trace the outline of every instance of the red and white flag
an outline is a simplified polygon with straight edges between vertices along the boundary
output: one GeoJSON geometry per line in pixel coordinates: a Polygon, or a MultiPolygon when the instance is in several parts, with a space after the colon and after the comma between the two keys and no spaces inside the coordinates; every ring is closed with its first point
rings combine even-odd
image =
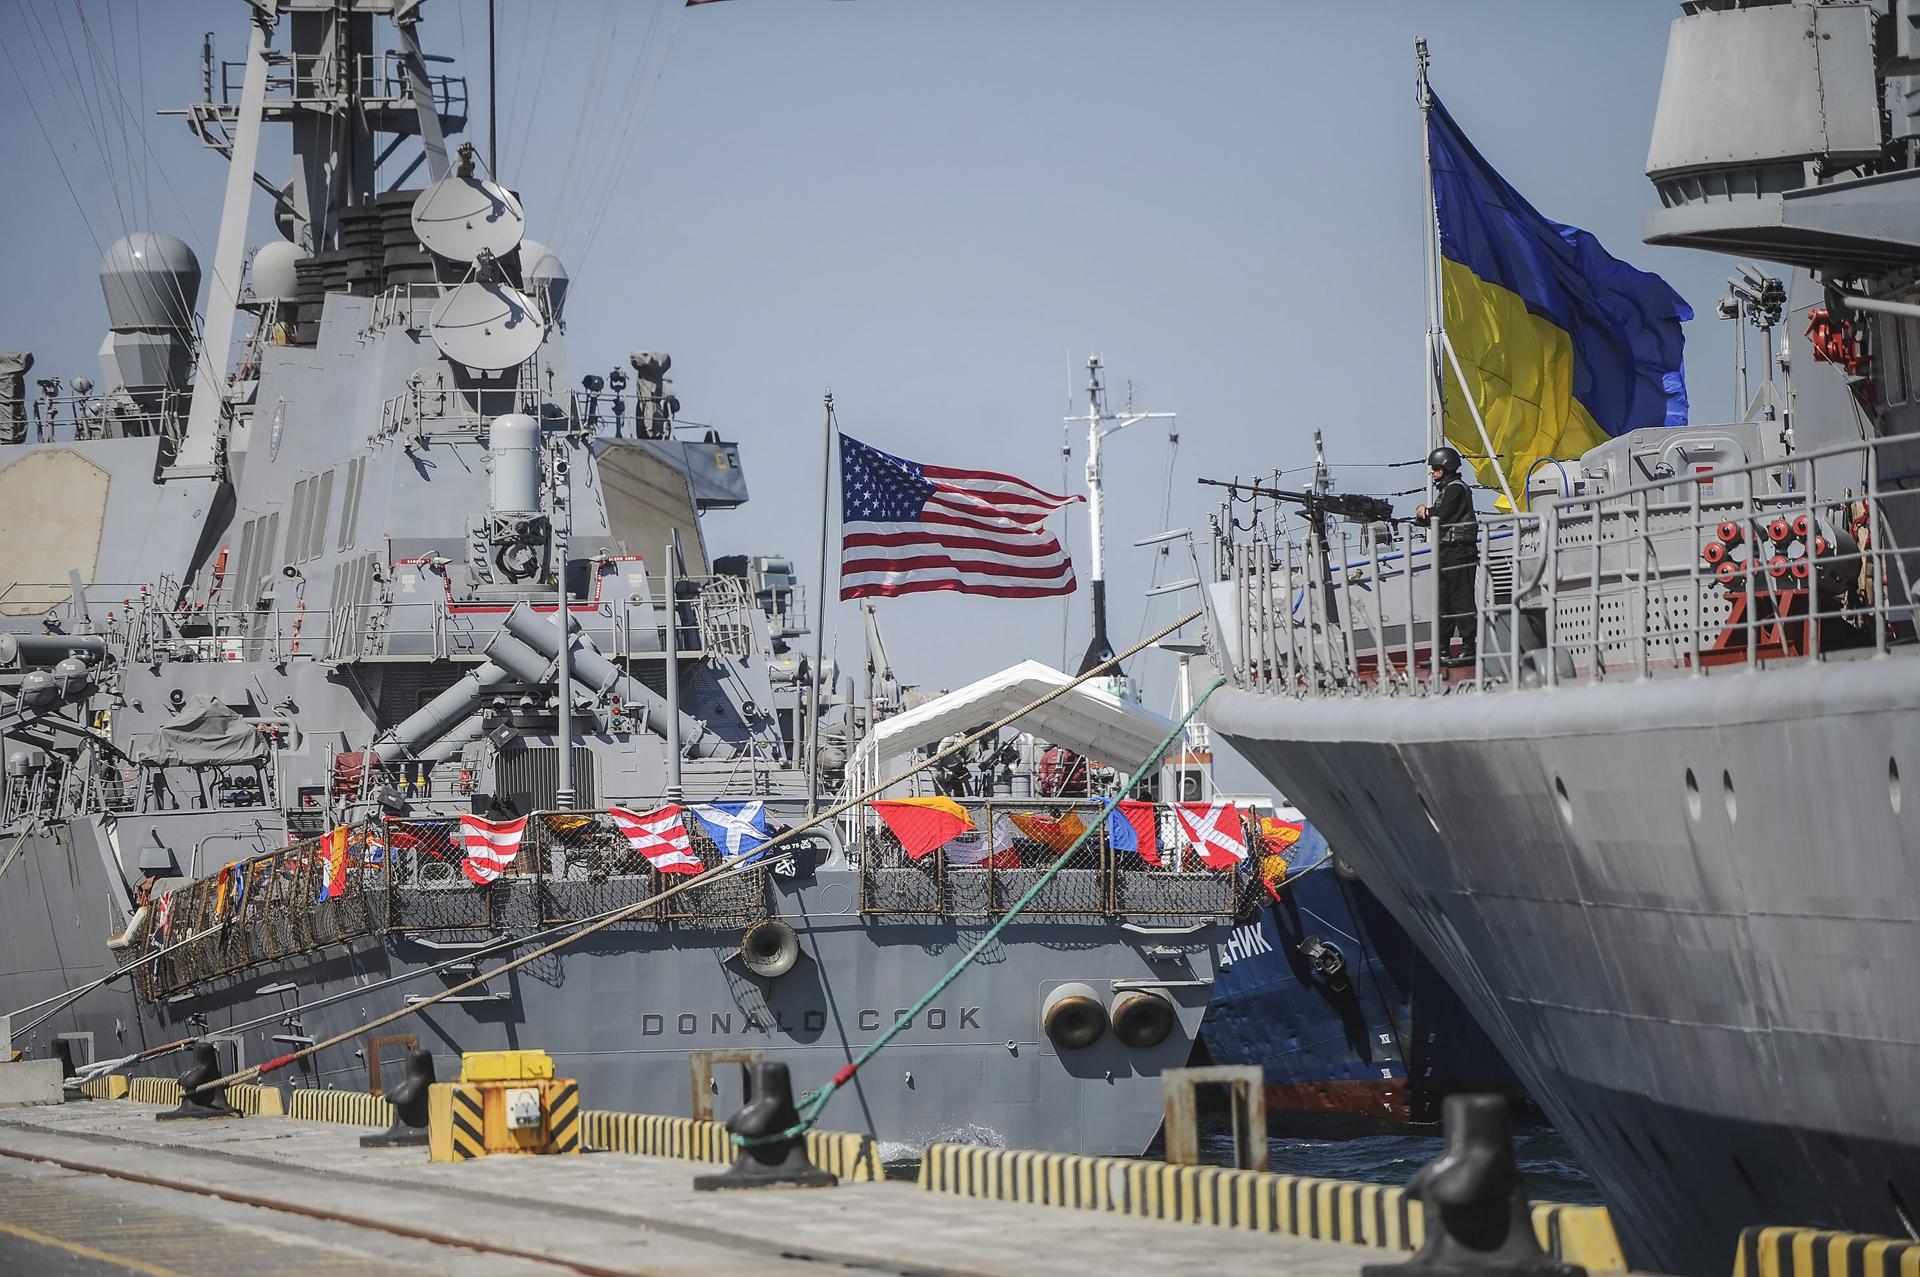
{"type": "Polygon", "coordinates": [[[1212,869],[1230,870],[1248,858],[1248,846],[1240,813],[1233,803],[1221,799],[1210,803],[1192,802],[1175,804],[1176,813],[1182,827],[1202,861],[1212,869]]]}
{"type": "Polygon", "coordinates": [[[460,816],[460,836],[466,854],[460,868],[475,885],[486,885],[493,882],[513,866],[527,823],[526,818],[502,822],[491,821],[469,814],[460,816]]]}
{"type": "Polygon", "coordinates": [[[155,929],[164,943],[169,933],[172,904],[171,892],[160,896],[154,904],[155,929]]]}
{"type": "Polygon", "coordinates": [[[692,852],[690,838],[683,821],[682,808],[677,805],[670,805],[645,813],[638,813],[615,806],[608,809],[608,816],[626,837],[633,849],[645,857],[656,871],[664,873],[697,874],[705,868],[699,857],[692,852]]]}

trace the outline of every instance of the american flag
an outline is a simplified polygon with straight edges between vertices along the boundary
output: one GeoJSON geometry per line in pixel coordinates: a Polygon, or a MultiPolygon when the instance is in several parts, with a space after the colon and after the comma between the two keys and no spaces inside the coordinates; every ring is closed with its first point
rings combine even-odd
{"type": "Polygon", "coordinates": [[[923,465],[884,452],[846,436],[840,436],[843,511],[842,599],[942,590],[1015,598],[1070,594],[1076,586],[1068,554],[1046,526],[1048,515],[1080,497],[1051,495],[1016,477],[992,472],[923,465]]]}

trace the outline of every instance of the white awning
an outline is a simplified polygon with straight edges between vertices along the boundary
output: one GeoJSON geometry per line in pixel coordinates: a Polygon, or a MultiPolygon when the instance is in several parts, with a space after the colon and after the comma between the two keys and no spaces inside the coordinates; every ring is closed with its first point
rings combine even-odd
{"type": "MultiPolygon", "coordinates": [[[[857,745],[848,774],[864,779],[863,788],[903,769],[905,756],[916,750],[979,728],[1072,681],[1072,677],[1040,661],[1027,660],[887,719],[857,745]]],[[[1119,699],[1089,682],[1072,689],[1007,727],[1008,732],[1023,732],[1128,773],[1140,766],[1173,729],[1173,721],[1139,705],[1119,699]]]]}

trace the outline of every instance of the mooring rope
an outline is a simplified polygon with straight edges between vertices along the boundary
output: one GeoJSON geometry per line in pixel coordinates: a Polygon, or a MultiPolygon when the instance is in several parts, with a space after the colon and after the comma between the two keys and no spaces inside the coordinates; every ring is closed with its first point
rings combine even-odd
{"type": "Polygon", "coordinates": [[[841,1067],[823,1087],[804,1096],[798,1107],[800,1121],[778,1134],[758,1136],[729,1135],[733,1144],[743,1147],[786,1141],[802,1135],[815,1124],[836,1091],[852,1080],[859,1070],[911,1024],[943,992],[986,951],[1011,922],[1031,904],[1088,839],[1104,829],[1114,809],[1181,736],[1189,722],[1215,691],[1228,681],[1222,676],[1206,688],[1151,754],[1113,794],[1104,800],[1097,816],[1007,910],[911,1007],[899,1013],[894,1023],[847,1064],[841,1067]]]}
{"type": "MultiPolygon", "coordinates": [[[[188,1092],[195,1095],[255,1079],[409,1016],[532,963],[674,896],[760,868],[773,850],[859,806],[992,735],[1200,618],[1204,613],[1196,609],[1124,651],[1085,670],[1077,676],[896,775],[774,836],[752,856],[691,875],[648,897],[579,924],[558,939],[411,1004],[310,1045],[207,1082],[188,1092]]],[[[1171,736],[1127,784],[1129,790],[1172,742],[1171,736]]],[[[1219,680],[1181,721],[1181,728],[1223,681],[1219,680]]],[[[1038,892],[1029,889],[1017,906],[1021,908],[1038,892]]]]}
{"type": "Polygon", "coordinates": [[[12,1031],[17,1035],[28,1033],[84,996],[125,975],[135,973],[141,965],[149,964],[175,950],[200,941],[217,932],[221,928],[215,925],[172,942],[159,949],[142,953],[139,957],[94,980],[20,1008],[6,1015],[11,1018],[57,1003],[53,1008],[21,1028],[12,1031]]]}

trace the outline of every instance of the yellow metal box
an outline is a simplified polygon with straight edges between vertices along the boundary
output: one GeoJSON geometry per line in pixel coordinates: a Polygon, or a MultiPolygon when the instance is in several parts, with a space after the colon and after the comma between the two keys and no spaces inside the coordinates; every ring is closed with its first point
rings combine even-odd
{"type": "Polygon", "coordinates": [[[466,1082],[537,1080],[551,1079],[555,1074],[552,1059],[543,1049],[467,1052],[463,1054],[461,1081],[466,1082]]]}
{"type": "Polygon", "coordinates": [[[582,1148],[578,1085],[573,1079],[513,1079],[502,1081],[433,1084],[429,1091],[429,1159],[435,1162],[458,1161],[501,1153],[578,1154],[582,1148]],[[515,1125],[512,1114],[514,1092],[529,1091],[537,1096],[531,1124],[515,1125]]]}

